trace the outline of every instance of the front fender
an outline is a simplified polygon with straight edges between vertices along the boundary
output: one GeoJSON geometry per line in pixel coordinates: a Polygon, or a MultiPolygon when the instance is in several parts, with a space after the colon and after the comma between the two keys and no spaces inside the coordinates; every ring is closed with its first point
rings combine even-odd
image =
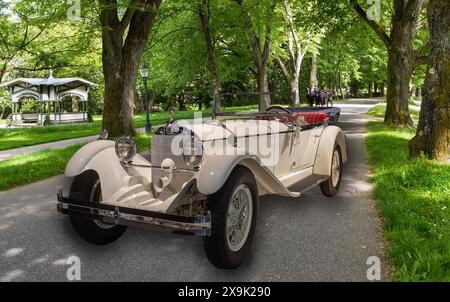
{"type": "Polygon", "coordinates": [[[90,143],[81,148],[70,160],[66,167],[65,174],[66,177],[74,177],[79,175],[88,170],[96,171],[99,176],[102,192],[102,196],[103,200],[107,200],[115,194],[121,187],[126,186],[129,176],[123,168],[120,163],[115,152],[115,142],[103,140],[90,143]]]}
{"type": "Polygon", "coordinates": [[[68,163],[65,170],[65,177],[74,177],[80,174],[84,171],[86,166],[91,159],[96,155],[102,151],[111,147],[115,148],[115,142],[107,140],[97,140],[99,141],[92,142],[84,146],[77,151],[72,157],[68,163]]]}
{"type": "Polygon", "coordinates": [[[299,193],[289,191],[268,168],[262,165],[256,156],[247,155],[233,156],[222,155],[220,156],[215,156],[207,159],[196,176],[197,182],[197,187],[200,193],[207,195],[215,194],[225,183],[237,165],[241,165],[247,167],[253,174],[258,184],[264,191],[268,193],[291,197],[296,197],[300,195],[299,193]]]}
{"type": "Polygon", "coordinates": [[[318,148],[316,155],[314,167],[313,174],[326,176],[330,176],[331,170],[330,168],[331,166],[332,157],[335,145],[337,144],[341,147],[342,159],[343,163],[346,163],[348,161],[347,156],[347,150],[345,137],[342,131],[339,127],[335,126],[328,126],[322,132],[318,148]]]}

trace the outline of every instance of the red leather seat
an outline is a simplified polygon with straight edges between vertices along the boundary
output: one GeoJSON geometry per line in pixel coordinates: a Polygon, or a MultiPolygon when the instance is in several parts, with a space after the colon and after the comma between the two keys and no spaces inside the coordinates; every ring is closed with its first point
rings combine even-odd
{"type": "MultiPolygon", "coordinates": [[[[321,124],[327,122],[329,118],[328,114],[323,112],[296,112],[295,114],[296,116],[300,116],[304,118],[305,125],[312,125],[321,124]]],[[[292,121],[292,117],[286,113],[280,113],[276,118],[282,122],[289,123],[292,121]]],[[[260,120],[272,120],[275,118],[272,116],[259,116],[255,119],[260,120]]]]}
{"type": "Polygon", "coordinates": [[[323,112],[297,112],[296,115],[304,117],[306,125],[310,125],[321,124],[327,122],[329,118],[328,114],[323,112]]]}

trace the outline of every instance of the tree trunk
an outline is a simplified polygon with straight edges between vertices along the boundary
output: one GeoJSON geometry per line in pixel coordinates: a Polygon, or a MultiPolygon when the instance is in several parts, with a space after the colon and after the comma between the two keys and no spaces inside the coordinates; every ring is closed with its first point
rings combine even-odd
{"type": "Polygon", "coordinates": [[[374,84],[374,96],[378,96],[378,84],[376,81],[374,84]]]}
{"type": "Polygon", "coordinates": [[[421,63],[413,47],[412,43],[417,31],[420,13],[424,6],[424,0],[394,0],[394,13],[392,17],[390,36],[386,33],[381,25],[368,18],[366,11],[360,6],[357,0],[351,0],[352,5],[360,17],[370,26],[383,42],[387,48],[388,52],[388,73],[387,94],[386,99],[387,105],[384,123],[401,126],[413,125],[408,109],[409,87],[412,73],[417,66],[421,63]]]}
{"type": "Polygon", "coordinates": [[[410,95],[409,91],[412,74],[417,66],[416,61],[416,53],[413,47],[413,40],[416,34],[418,18],[423,7],[423,0],[409,0],[406,4],[404,1],[394,0],[394,14],[392,18],[392,30],[390,36],[390,43],[388,46],[388,80],[386,100],[387,104],[385,119],[386,124],[401,126],[414,126],[409,112],[408,103],[410,95]]]}
{"type": "MultiPolygon", "coordinates": [[[[267,67],[270,56],[271,42],[271,26],[273,14],[276,5],[276,1],[268,7],[268,14],[265,23],[265,34],[264,38],[260,31],[255,31],[252,19],[248,12],[243,11],[245,28],[248,32],[250,38],[251,48],[253,52],[254,61],[256,69],[255,72],[257,83],[257,87],[259,94],[259,109],[265,111],[270,104],[271,98],[270,99],[267,71],[267,67]],[[264,41],[261,48],[260,41],[264,41]]],[[[243,10],[244,4],[244,0],[236,0],[243,10]]]]}
{"type": "Polygon", "coordinates": [[[369,82],[368,87],[368,97],[371,98],[372,98],[373,94],[372,96],[372,82],[369,82]]]}
{"type": "Polygon", "coordinates": [[[299,88],[299,79],[298,77],[294,77],[290,82],[289,84],[292,98],[295,107],[296,107],[300,105],[299,88]]]}
{"type": "MultiPolygon", "coordinates": [[[[206,47],[207,53],[208,69],[210,73],[212,82],[213,90],[213,97],[218,97],[220,90],[220,82],[215,61],[214,46],[210,29],[210,14],[211,16],[210,7],[210,0],[200,0],[198,12],[200,19],[206,47]]],[[[216,110],[220,112],[220,100],[218,100],[216,104],[216,110]]]]}
{"type": "Polygon", "coordinates": [[[345,97],[342,87],[341,77],[341,73],[339,70],[338,77],[338,87],[341,97],[342,100],[346,98],[345,97]]]}
{"type": "MultiPolygon", "coordinates": [[[[138,58],[130,54],[124,54],[124,58],[121,59],[121,65],[119,66],[104,67],[105,85],[103,120],[103,129],[107,129],[112,136],[126,135],[130,136],[134,135],[133,114],[134,96],[136,76],[140,58],[142,54],[141,52],[138,58]]],[[[103,60],[103,66],[112,65],[107,58],[106,60],[103,60]]]]}
{"type": "Polygon", "coordinates": [[[259,43],[260,39],[254,31],[253,34],[253,38],[252,47],[255,61],[256,69],[257,87],[259,94],[259,111],[265,111],[269,107],[271,102],[269,85],[268,82],[267,67],[270,54],[271,32],[269,21],[266,27],[266,33],[264,45],[262,50],[259,43]]]}
{"type": "Polygon", "coordinates": [[[313,53],[311,61],[310,80],[310,87],[313,88],[318,86],[317,73],[317,53],[313,52],[313,53]]]}
{"type": "Polygon", "coordinates": [[[294,23],[294,17],[291,6],[289,1],[285,0],[284,2],[285,12],[285,18],[288,29],[288,46],[289,60],[287,66],[283,63],[280,57],[276,57],[275,60],[280,68],[289,84],[291,95],[292,104],[295,106],[300,106],[299,79],[303,58],[309,47],[310,39],[308,34],[307,38],[301,41],[295,24],[294,23]]]}
{"type": "Polygon", "coordinates": [[[178,104],[178,111],[185,111],[186,109],[186,95],[183,91],[181,94],[176,96],[176,100],[178,104]]]}
{"type": "Polygon", "coordinates": [[[450,42],[449,38],[450,34],[450,2],[447,0],[431,0],[428,7],[428,22],[430,31],[428,64],[425,82],[423,87],[420,117],[416,135],[410,142],[410,154],[413,158],[419,155],[423,152],[428,158],[443,161],[447,161],[449,155],[450,141],[450,42]]]}
{"type": "Polygon", "coordinates": [[[383,97],[385,96],[385,84],[383,81],[380,85],[380,96],[383,97]]]}
{"type": "Polygon", "coordinates": [[[156,101],[157,93],[158,93],[156,89],[152,89],[150,92],[148,103],[148,105],[149,109],[148,107],[149,112],[152,112],[153,107],[154,103],[155,99],[156,101]]]}
{"type": "Polygon", "coordinates": [[[134,0],[123,14],[122,20],[119,20],[119,15],[118,8],[114,1],[98,0],[101,8],[100,17],[102,28],[102,41],[103,51],[102,55],[103,71],[105,80],[103,128],[109,131],[111,137],[123,135],[134,135],[133,114],[133,110],[136,79],[139,64],[159,7],[162,0],[148,0],[144,1],[134,0]]]}
{"type": "Polygon", "coordinates": [[[144,100],[145,102],[143,95],[145,94],[139,95],[137,91],[135,91],[134,96],[134,111],[136,114],[145,112],[145,107],[144,100]]]}
{"type": "Polygon", "coordinates": [[[414,52],[412,44],[412,40],[408,32],[413,30],[402,25],[401,23],[394,20],[393,23],[393,29],[391,34],[392,42],[388,50],[388,67],[387,104],[385,119],[386,124],[401,126],[409,126],[413,125],[408,108],[409,92],[409,86],[414,66],[414,52]]]}
{"type": "Polygon", "coordinates": [[[265,111],[270,105],[270,101],[271,101],[269,92],[270,92],[269,88],[267,72],[266,71],[266,66],[258,68],[258,71],[256,75],[257,79],[257,89],[260,94],[259,97],[259,110],[261,111],[265,111]]]}
{"type": "Polygon", "coordinates": [[[350,84],[350,90],[353,98],[354,97],[356,98],[359,97],[359,82],[356,80],[352,80],[352,82],[350,84]]]}

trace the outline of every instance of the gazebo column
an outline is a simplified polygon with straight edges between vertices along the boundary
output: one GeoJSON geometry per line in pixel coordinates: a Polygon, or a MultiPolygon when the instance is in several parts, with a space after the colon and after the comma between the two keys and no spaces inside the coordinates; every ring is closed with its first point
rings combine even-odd
{"type": "Polygon", "coordinates": [[[17,109],[17,105],[15,101],[13,104],[13,112],[11,120],[11,123],[14,123],[16,119],[17,109]]]}
{"type": "Polygon", "coordinates": [[[38,100],[37,113],[37,123],[41,122],[40,121],[40,117],[42,102],[39,102],[38,100]]]}
{"type": "Polygon", "coordinates": [[[88,103],[86,100],[84,103],[85,119],[87,121],[89,121],[88,116],[88,103]]]}

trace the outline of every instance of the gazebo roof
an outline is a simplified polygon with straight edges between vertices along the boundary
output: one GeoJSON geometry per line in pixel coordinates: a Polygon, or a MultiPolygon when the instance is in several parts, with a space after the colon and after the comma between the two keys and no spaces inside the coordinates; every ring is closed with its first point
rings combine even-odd
{"type": "Polygon", "coordinates": [[[93,86],[98,86],[94,83],[80,78],[54,78],[51,71],[49,78],[18,78],[0,85],[0,86],[7,87],[13,97],[11,99],[13,103],[19,102],[23,97],[30,97],[42,102],[53,102],[58,101],[67,96],[72,96],[79,97],[81,101],[88,101],[89,89],[93,86]]]}
{"type": "Polygon", "coordinates": [[[23,83],[35,86],[58,86],[67,84],[75,82],[79,82],[83,84],[87,85],[91,87],[93,86],[97,86],[96,84],[86,80],[79,78],[56,78],[50,77],[48,78],[18,78],[2,84],[0,86],[9,87],[15,86],[23,83]]]}

